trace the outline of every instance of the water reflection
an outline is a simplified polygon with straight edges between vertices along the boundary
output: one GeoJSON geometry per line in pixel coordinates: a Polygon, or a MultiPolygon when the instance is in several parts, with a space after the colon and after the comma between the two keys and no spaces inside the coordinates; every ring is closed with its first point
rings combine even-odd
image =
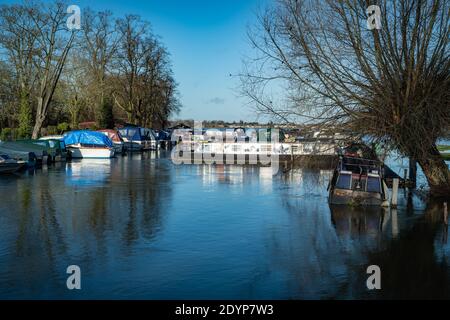
{"type": "Polygon", "coordinates": [[[447,241],[447,227],[442,224],[442,204],[426,203],[406,192],[400,199],[398,209],[364,208],[327,205],[327,187],[332,171],[293,167],[283,168],[274,177],[271,167],[222,165],[173,165],[169,159],[157,153],[145,153],[103,161],[80,161],[19,177],[0,180],[0,266],[0,298],[75,298],[232,299],[360,298],[449,297],[449,267],[450,247],[447,241]],[[65,286],[65,268],[71,264],[81,265],[83,275],[83,291],[70,293],[65,286]],[[382,272],[382,291],[369,293],[366,288],[366,267],[371,264],[380,265],[382,272]]]}
{"type": "Polygon", "coordinates": [[[111,166],[114,159],[84,159],[82,160],[75,160],[72,162],[67,163],[66,170],[66,182],[68,185],[81,187],[86,186],[100,186],[104,184],[109,176],[111,172],[111,166]]]}

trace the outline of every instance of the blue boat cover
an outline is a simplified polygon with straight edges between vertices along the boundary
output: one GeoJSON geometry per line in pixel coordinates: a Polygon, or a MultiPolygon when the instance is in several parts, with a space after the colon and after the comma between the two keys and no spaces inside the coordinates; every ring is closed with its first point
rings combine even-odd
{"type": "Polygon", "coordinates": [[[63,138],[64,143],[69,146],[69,145],[78,144],[78,143],[86,145],[95,145],[102,146],[113,147],[113,144],[109,137],[102,133],[88,130],[80,130],[78,131],[71,131],[66,133],[63,138]]]}
{"type": "Polygon", "coordinates": [[[142,135],[141,137],[141,132],[139,127],[124,127],[126,128],[119,129],[119,131],[122,137],[127,139],[128,140],[139,141],[143,140],[142,135]]]}

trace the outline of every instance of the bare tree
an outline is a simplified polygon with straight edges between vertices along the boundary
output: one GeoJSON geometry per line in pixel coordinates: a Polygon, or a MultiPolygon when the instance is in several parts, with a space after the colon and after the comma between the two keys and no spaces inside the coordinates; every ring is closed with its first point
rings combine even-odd
{"type": "Polygon", "coordinates": [[[0,25],[2,31],[0,35],[0,45],[5,52],[10,67],[14,70],[16,83],[13,91],[17,93],[19,108],[19,126],[20,136],[25,137],[31,135],[32,123],[32,108],[30,98],[35,79],[35,69],[33,60],[38,51],[37,44],[37,30],[32,20],[27,17],[29,8],[22,5],[15,5],[9,6],[3,5],[0,9],[0,25]]]}
{"type": "Polygon", "coordinates": [[[71,48],[75,37],[76,31],[68,31],[66,25],[66,11],[67,5],[58,2],[43,8],[35,6],[29,6],[27,12],[29,20],[33,21],[38,33],[38,38],[40,54],[36,57],[36,63],[39,85],[37,91],[37,104],[35,122],[32,135],[33,140],[38,137],[43,124],[47,116],[50,104],[65,64],[69,51],[71,48]]]}
{"type": "Polygon", "coordinates": [[[129,121],[145,126],[153,125],[153,122],[164,122],[172,112],[176,112],[179,107],[176,97],[176,84],[173,79],[167,52],[152,33],[149,24],[142,20],[137,16],[129,15],[118,21],[118,28],[120,35],[120,44],[117,55],[116,84],[113,95],[116,105],[127,113],[129,121]]]}
{"type": "Polygon", "coordinates": [[[376,142],[382,142],[417,160],[426,176],[430,187],[431,194],[448,196],[450,192],[450,171],[437,150],[436,141],[448,131],[450,120],[450,61],[448,53],[450,2],[441,0],[380,0],[376,1],[356,0],[279,0],[259,17],[259,27],[250,33],[251,44],[257,49],[258,56],[247,64],[242,77],[244,93],[250,97],[260,111],[287,121],[296,120],[349,131],[361,136],[371,137],[376,142]],[[381,29],[368,28],[368,18],[372,12],[367,8],[376,3],[381,10],[381,29]],[[281,101],[270,95],[277,92],[271,82],[283,83],[287,93],[281,101]]]}
{"type": "Polygon", "coordinates": [[[89,91],[91,92],[96,109],[97,117],[101,107],[104,103],[105,97],[112,89],[108,88],[107,77],[110,72],[111,74],[110,66],[117,52],[117,48],[119,44],[120,36],[116,30],[115,21],[111,12],[106,11],[102,12],[95,12],[88,9],[83,11],[83,27],[82,25],[83,35],[81,38],[81,46],[82,50],[80,59],[84,59],[85,73],[86,78],[91,80],[89,91]]]}

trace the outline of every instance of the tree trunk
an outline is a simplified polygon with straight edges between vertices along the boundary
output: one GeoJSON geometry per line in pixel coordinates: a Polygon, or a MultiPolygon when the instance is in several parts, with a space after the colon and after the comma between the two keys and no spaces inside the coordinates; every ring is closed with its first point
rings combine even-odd
{"type": "Polygon", "coordinates": [[[35,121],[35,125],[34,126],[32,135],[32,139],[38,139],[43,123],[43,119],[42,121],[40,117],[37,117],[35,121]]]}
{"type": "Polygon", "coordinates": [[[434,197],[445,197],[450,198],[450,170],[445,162],[435,144],[430,149],[428,157],[427,155],[418,160],[418,162],[422,169],[427,179],[430,189],[430,195],[434,197]]]}

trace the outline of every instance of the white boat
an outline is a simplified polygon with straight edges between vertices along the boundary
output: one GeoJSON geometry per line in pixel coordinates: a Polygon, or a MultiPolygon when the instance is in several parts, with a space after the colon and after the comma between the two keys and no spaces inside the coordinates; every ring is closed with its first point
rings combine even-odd
{"type": "Polygon", "coordinates": [[[72,158],[110,158],[114,157],[115,153],[113,144],[111,140],[105,135],[103,133],[86,130],[82,130],[78,131],[73,131],[69,132],[64,135],[64,141],[67,147],[71,154],[72,158]]]}
{"type": "Polygon", "coordinates": [[[20,161],[12,159],[9,156],[5,154],[0,154],[0,173],[13,173],[17,171],[23,167],[26,163],[25,161],[20,161]]]}
{"type": "Polygon", "coordinates": [[[106,158],[113,158],[115,154],[115,152],[114,148],[107,147],[85,146],[84,146],[80,144],[76,145],[72,145],[68,147],[69,150],[72,158],[101,158],[99,159],[106,158]]]}

